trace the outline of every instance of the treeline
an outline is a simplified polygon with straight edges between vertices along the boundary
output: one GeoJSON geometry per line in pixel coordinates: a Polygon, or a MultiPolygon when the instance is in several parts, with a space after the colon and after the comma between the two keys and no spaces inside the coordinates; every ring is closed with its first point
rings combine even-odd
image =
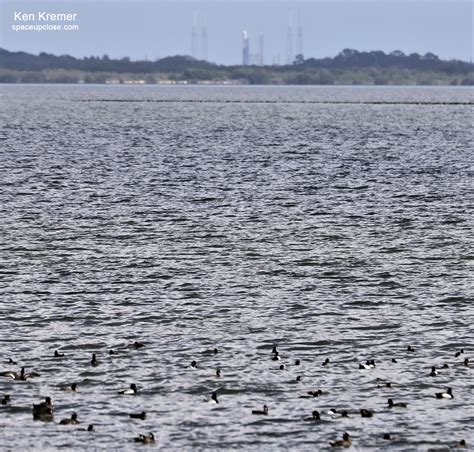
{"type": "Polygon", "coordinates": [[[173,56],[154,61],[132,61],[128,58],[112,59],[107,56],[78,58],[67,55],[57,56],[45,53],[34,55],[23,52],[11,52],[0,48],[0,82],[5,83],[134,83],[213,83],[327,85],[339,84],[398,85],[474,85],[473,64],[456,60],[446,61],[431,53],[420,55],[415,53],[407,55],[400,51],[395,51],[388,54],[381,51],[361,52],[350,49],[345,49],[333,58],[316,59],[312,58],[305,59],[302,55],[298,55],[292,65],[278,66],[224,66],[197,60],[188,56],[173,56]]]}

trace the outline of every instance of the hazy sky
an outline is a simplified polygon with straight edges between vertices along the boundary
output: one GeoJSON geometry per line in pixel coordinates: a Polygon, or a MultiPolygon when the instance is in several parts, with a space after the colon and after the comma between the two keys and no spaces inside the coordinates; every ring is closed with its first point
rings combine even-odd
{"type": "MultiPolygon", "coordinates": [[[[259,35],[264,34],[264,60],[268,65],[279,57],[282,63],[286,63],[287,49],[287,33],[290,11],[293,10],[295,35],[300,14],[303,33],[303,48],[305,57],[317,57],[334,56],[346,47],[361,50],[401,50],[407,53],[417,52],[423,54],[430,51],[446,59],[471,59],[473,52],[473,4],[471,0],[380,0],[364,1],[354,0],[306,1],[274,0],[216,0],[212,1],[152,0],[61,0],[51,1],[31,0],[27,1],[0,0],[1,8],[0,46],[10,50],[37,53],[43,51],[56,54],[70,54],[78,57],[107,54],[112,57],[129,56],[133,59],[154,59],[177,54],[191,54],[191,34],[194,10],[197,14],[200,34],[201,24],[206,26],[208,37],[208,60],[225,64],[240,64],[242,60],[242,31],[247,30],[250,36],[251,53],[257,52],[259,35]],[[78,13],[79,31],[11,31],[15,11],[30,12],[46,11],[78,13]]],[[[296,37],[293,46],[296,52],[296,37]]]]}

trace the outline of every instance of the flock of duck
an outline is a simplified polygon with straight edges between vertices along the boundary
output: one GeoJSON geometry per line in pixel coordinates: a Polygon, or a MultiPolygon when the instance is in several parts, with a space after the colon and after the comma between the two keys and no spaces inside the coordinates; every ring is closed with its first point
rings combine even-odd
{"type": "MultiPolygon", "coordinates": [[[[54,422],[54,411],[52,399],[48,395],[43,402],[32,405],[33,420],[48,422],[54,422]]],[[[305,420],[313,423],[322,421],[322,414],[328,415],[332,418],[345,418],[355,415],[344,410],[331,409],[324,413],[314,410],[305,420]]],[[[6,378],[17,381],[24,381],[41,376],[35,372],[27,372],[24,366],[18,372],[10,370],[0,372],[0,377],[6,378]]],[[[330,446],[335,448],[342,447],[347,448],[352,445],[352,440],[348,432],[344,432],[340,438],[330,442],[330,446]]],[[[133,439],[136,443],[150,444],[155,443],[155,437],[153,433],[136,435],[133,439]]],[[[117,395],[128,396],[135,396],[138,392],[137,384],[133,383],[129,387],[117,391],[117,395]]],[[[432,393],[435,398],[448,400],[454,398],[452,388],[448,387],[445,391],[432,393]]],[[[72,413],[70,417],[60,420],[59,425],[74,425],[81,424],[76,413],[72,413]]],[[[391,409],[397,408],[404,409],[408,408],[408,402],[395,402],[392,398],[388,398],[386,408],[391,409]]],[[[14,403],[14,397],[6,393],[0,401],[0,406],[7,407],[14,403]]],[[[252,410],[252,415],[261,416],[270,416],[269,406],[265,404],[262,409],[252,410]]],[[[368,360],[364,363],[360,363],[358,367],[362,370],[370,370],[376,367],[375,360],[368,360]]],[[[315,398],[323,395],[323,391],[319,389],[315,391],[308,391],[299,398],[315,398]]],[[[376,412],[362,407],[357,414],[364,418],[372,418],[376,412]]],[[[204,403],[219,404],[218,392],[212,392],[209,399],[204,399],[204,403]]],[[[77,392],[79,388],[77,382],[60,388],[65,392],[77,392]]],[[[146,411],[128,414],[131,419],[146,420],[146,411]]],[[[277,347],[273,346],[271,354],[271,361],[281,361],[281,357],[277,347]]],[[[91,357],[90,366],[95,367],[101,365],[95,353],[91,357]]],[[[462,439],[453,445],[454,448],[467,448],[466,440],[462,439]]],[[[461,361],[454,364],[459,366],[470,367],[469,358],[465,358],[461,361]]],[[[392,388],[392,382],[384,381],[378,379],[380,383],[379,387],[392,388]]],[[[96,431],[94,425],[90,424],[85,428],[78,428],[83,431],[92,432],[96,431]]],[[[437,366],[432,366],[429,376],[434,377],[438,375],[438,370],[437,366]]],[[[136,341],[129,347],[139,349],[145,346],[143,343],[136,341]]],[[[191,370],[199,368],[198,363],[193,360],[187,369],[191,370]]],[[[57,350],[53,353],[54,358],[63,358],[65,355],[57,350]]],[[[217,369],[215,373],[216,378],[222,378],[222,369],[217,369]]],[[[458,358],[465,353],[462,348],[453,355],[458,358]]],[[[383,433],[383,440],[392,440],[390,433],[383,433]]],[[[331,362],[327,357],[321,366],[329,366],[331,362]]],[[[10,357],[7,364],[18,365],[10,357]]],[[[294,363],[294,366],[299,366],[301,362],[298,358],[294,363]]],[[[282,370],[286,369],[286,364],[280,364],[279,369],[282,370]]],[[[216,348],[210,352],[217,355],[220,351],[216,348]]],[[[416,351],[409,345],[406,351],[411,352],[416,351]]],[[[303,378],[298,374],[295,381],[300,382],[303,378]]],[[[444,364],[440,369],[450,368],[449,364],[444,364]]],[[[115,350],[110,350],[109,355],[115,354],[115,350]]],[[[391,362],[398,362],[394,357],[391,362]]]]}

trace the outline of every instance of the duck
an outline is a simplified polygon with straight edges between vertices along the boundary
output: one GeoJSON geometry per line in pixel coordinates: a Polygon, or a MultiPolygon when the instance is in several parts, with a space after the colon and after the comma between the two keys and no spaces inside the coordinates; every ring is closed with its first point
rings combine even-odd
{"type": "Polygon", "coordinates": [[[0,375],[14,380],[25,381],[30,378],[38,377],[41,375],[35,372],[27,373],[25,371],[25,367],[22,367],[19,373],[13,371],[9,371],[1,372],[0,375]]]}
{"type": "Polygon", "coordinates": [[[410,345],[408,345],[407,350],[409,352],[415,352],[415,349],[410,345]]]}
{"type": "Polygon", "coordinates": [[[298,382],[302,381],[302,376],[298,375],[298,377],[297,375],[295,381],[298,382]]]}
{"type": "Polygon", "coordinates": [[[155,438],[153,433],[150,433],[147,435],[140,434],[138,437],[134,438],[134,441],[137,442],[145,444],[150,444],[155,443],[155,438]]]}
{"type": "Polygon", "coordinates": [[[90,362],[93,367],[95,367],[99,365],[99,360],[98,362],[95,352],[92,356],[91,362],[90,362]]]}
{"type": "Polygon", "coordinates": [[[272,361],[279,361],[281,359],[279,355],[279,352],[275,352],[272,358],[272,361]]]}
{"type": "Polygon", "coordinates": [[[328,358],[326,358],[324,362],[323,361],[322,366],[328,366],[330,363],[330,359],[328,358]]]}
{"type": "Polygon", "coordinates": [[[327,412],[328,415],[333,416],[337,414],[337,409],[329,409],[327,412]]]}
{"type": "Polygon", "coordinates": [[[9,358],[7,362],[9,364],[13,365],[17,365],[17,361],[16,363],[12,358],[9,358]]]}
{"type": "Polygon", "coordinates": [[[187,369],[196,369],[198,368],[197,363],[194,359],[189,366],[188,365],[187,369]]]}
{"type": "Polygon", "coordinates": [[[77,415],[76,413],[72,413],[71,417],[67,419],[62,419],[59,424],[62,425],[75,425],[80,423],[77,419],[77,415]]]}
{"type": "Polygon", "coordinates": [[[222,373],[221,369],[217,369],[216,372],[216,377],[222,377],[222,373]]]}
{"type": "Polygon", "coordinates": [[[252,410],[252,414],[255,415],[268,415],[268,412],[269,410],[267,405],[264,405],[263,408],[263,410],[252,410]]]}
{"type": "Polygon", "coordinates": [[[318,397],[323,394],[322,390],[319,389],[315,391],[309,391],[308,390],[307,395],[303,395],[298,398],[311,398],[318,397]]]}
{"type": "Polygon", "coordinates": [[[205,399],[204,402],[212,404],[218,404],[219,402],[217,396],[217,392],[213,392],[210,399],[205,399]]]}
{"type": "Polygon", "coordinates": [[[448,388],[446,392],[442,393],[435,393],[435,397],[438,399],[453,399],[452,389],[450,388],[448,388]]]}
{"type": "Polygon", "coordinates": [[[429,376],[433,377],[438,375],[438,371],[437,371],[435,366],[432,366],[431,371],[429,375],[429,376]]]}
{"type": "Polygon", "coordinates": [[[129,388],[121,390],[118,391],[118,394],[125,395],[136,395],[137,393],[137,387],[135,383],[132,383],[129,388]]]}
{"type": "Polygon", "coordinates": [[[300,359],[296,359],[294,364],[295,366],[299,366],[301,363],[300,359]]]}
{"type": "Polygon", "coordinates": [[[109,355],[113,355],[117,354],[116,351],[115,352],[112,348],[110,351],[109,349],[109,355]]]}
{"type": "Polygon", "coordinates": [[[447,369],[451,367],[446,363],[445,363],[440,367],[443,369],[447,369]]]}
{"type": "Polygon", "coordinates": [[[345,410],[344,409],[341,413],[341,417],[344,418],[348,418],[349,416],[348,417],[348,412],[345,410]]]}
{"type": "Polygon", "coordinates": [[[373,417],[374,413],[372,411],[365,409],[360,409],[360,411],[361,417],[368,418],[369,418],[373,417]]]}
{"type": "Polygon", "coordinates": [[[77,430],[82,431],[86,431],[90,432],[95,431],[94,429],[94,425],[90,424],[87,428],[80,428],[77,430]]]}
{"type": "Polygon", "coordinates": [[[458,357],[462,354],[464,354],[464,350],[462,349],[460,349],[460,350],[456,352],[454,356],[457,357],[458,357]]]}
{"type": "Polygon", "coordinates": [[[10,395],[3,395],[5,396],[1,399],[0,404],[3,405],[7,405],[11,400],[10,395]]]}
{"type": "Polygon", "coordinates": [[[285,370],[286,368],[285,364],[281,364],[279,367],[279,370],[285,370]]]}
{"type": "Polygon", "coordinates": [[[381,388],[385,387],[390,388],[392,387],[392,383],[390,382],[384,382],[386,383],[382,385],[379,384],[378,383],[377,388],[381,388]]]}
{"type": "Polygon", "coordinates": [[[61,388],[62,391],[69,392],[76,392],[77,390],[77,383],[73,383],[69,386],[66,386],[61,388]]]}
{"type": "Polygon", "coordinates": [[[359,364],[359,369],[365,369],[367,370],[375,368],[375,364],[374,360],[367,360],[365,364],[359,364]]]}
{"type": "Polygon", "coordinates": [[[138,419],[145,420],[146,418],[146,412],[144,411],[140,412],[142,413],[133,414],[135,413],[129,414],[129,417],[132,419],[138,419]]]}
{"type": "Polygon", "coordinates": [[[305,418],[306,421],[320,421],[321,419],[319,411],[316,410],[312,411],[312,412],[310,417],[305,418]]]}
{"type": "Polygon", "coordinates": [[[53,406],[52,401],[50,397],[46,397],[44,401],[38,404],[33,404],[33,419],[35,420],[48,421],[52,421],[54,416],[53,415],[53,406]]]}
{"type": "Polygon", "coordinates": [[[139,349],[144,347],[145,345],[143,343],[136,341],[131,345],[132,348],[139,349]]]}
{"type": "Polygon", "coordinates": [[[348,433],[347,432],[343,434],[342,440],[337,440],[333,442],[330,442],[331,447],[343,447],[347,448],[351,446],[352,444],[352,442],[348,433]]]}
{"type": "Polygon", "coordinates": [[[389,408],[400,407],[405,408],[407,407],[407,403],[403,402],[398,402],[396,403],[392,400],[394,399],[389,398],[387,403],[389,408]]]}
{"type": "Polygon", "coordinates": [[[456,448],[467,448],[467,444],[465,440],[463,439],[458,442],[460,443],[458,443],[453,447],[456,448]]]}
{"type": "Polygon", "coordinates": [[[397,359],[396,358],[392,358],[391,361],[393,363],[398,363],[397,359]]]}
{"type": "Polygon", "coordinates": [[[58,349],[57,351],[56,349],[54,353],[54,358],[61,358],[65,356],[64,353],[59,353],[58,349]]]}
{"type": "Polygon", "coordinates": [[[386,440],[391,440],[391,435],[388,433],[384,433],[383,435],[383,439],[386,440]]]}

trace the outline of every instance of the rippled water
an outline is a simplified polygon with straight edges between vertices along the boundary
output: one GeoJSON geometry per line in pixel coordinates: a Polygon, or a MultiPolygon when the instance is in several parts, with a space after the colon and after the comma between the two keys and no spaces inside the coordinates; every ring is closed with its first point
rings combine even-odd
{"type": "Polygon", "coordinates": [[[42,375],[24,382],[0,378],[0,395],[11,394],[11,406],[0,406],[0,447],[5,448],[130,449],[137,434],[155,432],[156,446],[174,450],[205,449],[321,450],[348,431],[356,451],[389,446],[402,450],[424,450],[455,445],[461,438],[473,444],[473,369],[460,365],[472,350],[472,237],[473,91],[460,88],[312,88],[0,86],[0,325],[2,350],[0,371],[25,367],[42,375]],[[33,422],[31,404],[51,395],[55,411],[55,423],[33,422]],[[350,411],[347,420],[323,414],[320,424],[304,420],[314,409],[324,412],[331,408],[350,411]],[[95,424],[95,434],[57,424],[75,411],[84,425],[95,424]],[[120,396],[115,392],[135,381],[139,388],[137,396],[120,396]],[[435,400],[434,393],[453,387],[454,400],[435,400]],[[410,404],[407,409],[387,409],[387,397],[410,404]],[[217,389],[220,405],[210,406],[202,401],[217,389]],[[324,391],[319,398],[303,400],[300,396],[315,388],[324,391]],[[78,393],[66,394],[59,387],[77,381],[78,393]],[[359,371],[358,364],[374,358],[376,369],[359,371]],[[127,413],[147,411],[147,420],[130,420],[127,413]],[[282,362],[271,361],[273,344],[279,347],[282,362]],[[360,418],[359,408],[375,410],[374,418],[360,418]],[[267,403],[269,417],[250,414],[267,403]],[[377,378],[393,382],[393,388],[378,388],[377,378]],[[128,347],[135,339],[146,343],[139,351],[128,347]],[[431,366],[450,365],[429,378],[431,366]],[[89,364],[93,352],[102,362],[97,368],[89,364]],[[185,369],[193,359],[198,362],[199,370],[185,369]],[[67,355],[54,360],[55,349],[67,355]],[[202,353],[217,346],[219,354],[202,353]],[[220,380],[214,374],[218,367],[224,372],[220,380]],[[381,439],[387,431],[393,440],[381,439]],[[330,367],[320,365],[329,357],[330,367]],[[6,364],[9,357],[19,365],[6,364]],[[463,347],[465,354],[453,357],[463,347]]]}

